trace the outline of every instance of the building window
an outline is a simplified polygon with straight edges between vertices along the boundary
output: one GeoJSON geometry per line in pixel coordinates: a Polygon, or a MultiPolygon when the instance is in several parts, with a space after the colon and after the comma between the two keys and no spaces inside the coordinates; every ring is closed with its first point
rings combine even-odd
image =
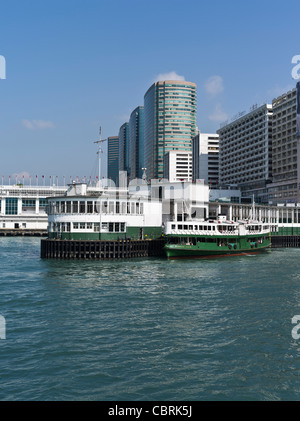
{"type": "Polygon", "coordinates": [[[7,198],[6,201],[6,207],[5,211],[6,215],[17,215],[18,213],[18,199],[16,198],[7,198]]]}
{"type": "Polygon", "coordinates": [[[47,206],[48,202],[48,200],[46,199],[39,199],[39,207],[41,208],[45,208],[47,206]]]}
{"type": "Polygon", "coordinates": [[[26,212],[35,210],[36,203],[35,199],[23,199],[22,202],[22,211],[26,212]]]}

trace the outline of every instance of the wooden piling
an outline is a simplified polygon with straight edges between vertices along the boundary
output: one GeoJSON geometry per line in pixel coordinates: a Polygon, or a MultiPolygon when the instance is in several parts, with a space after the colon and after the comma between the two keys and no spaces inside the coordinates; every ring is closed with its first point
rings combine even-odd
{"type": "Polygon", "coordinates": [[[165,257],[163,247],[165,243],[165,239],[147,240],[137,240],[125,239],[112,241],[102,240],[97,241],[79,240],[68,240],[46,239],[41,239],[41,258],[50,259],[89,259],[98,260],[119,259],[149,257],[165,257]]]}

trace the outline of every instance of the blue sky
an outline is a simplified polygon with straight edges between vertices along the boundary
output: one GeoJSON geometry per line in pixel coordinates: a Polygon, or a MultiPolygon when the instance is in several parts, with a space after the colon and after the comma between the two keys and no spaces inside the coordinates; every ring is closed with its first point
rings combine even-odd
{"type": "MultiPolygon", "coordinates": [[[[5,180],[17,174],[31,175],[33,180],[42,177],[69,181],[69,177],[95,177],[97,173],[97,147],[93,142],[97,140],[100,124],[103,138],[116,135],[135,107],[143,104],[144,95],[154,80],[172,74],[197,84],[198,102],[198,127],[203,132],[215,132],[223,121],[257,103],[271,102],[273,98],[294,87],[296,82],[291,78],[292,56],[300,54],[299,1],[256,0],[249,2],[234,1],[168,0],[42,0],[0,0],[0,54],[6,58],[6,80],[0,80],[0,136],[1,142],[0,171],[5,180]]],[[[103,167],[106,157],[103,153],[103,167]]]]}

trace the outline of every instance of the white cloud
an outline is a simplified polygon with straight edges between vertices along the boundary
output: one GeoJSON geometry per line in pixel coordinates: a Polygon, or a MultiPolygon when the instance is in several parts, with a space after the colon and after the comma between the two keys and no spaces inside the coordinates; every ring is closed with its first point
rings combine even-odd
{"type": "Polygon", "coordinates": [[[44,129],[53,128],[55,127],[53,123],[51,121],[39,120],[31,120],[23,119],[22,121],[22,125],[26,128],[30,130],[40,129],[44,129]]]}
{"type": "Polygon", "coordinates": [[[19,173],[14,173],[11,177],[13,181],[16,181],[18,183],[22,183],[24,181],[28,181],[30,179],[30,175],[27,171],[23,171],[19,173]]]}
{"type": "Polygon", "coordinates": [[[185,81],[185,77],[177,74],[176,71],[170,71],[172,72],[165,73],[161,73],[156,76],[154,80],[154,82],[169,80],[174,80],[185,81]]]}
{"type": "Polygon", "coordinates": [[[206,81],[205,86],[205,88],[206,92],[213,96],[214,96],[220,93],[224,90],[223,81],[222,77],[217,75],[213,76],[212,76],[206,81]]]}
{"type": "Polygon", "coordinates": [[[222,122],[228,119],[228,115],[223,111],[221,105],[219,104],[217,104],[214,111],[210,116],[209,114],[209,119],[212,121],[218,122],[222,122]]]}

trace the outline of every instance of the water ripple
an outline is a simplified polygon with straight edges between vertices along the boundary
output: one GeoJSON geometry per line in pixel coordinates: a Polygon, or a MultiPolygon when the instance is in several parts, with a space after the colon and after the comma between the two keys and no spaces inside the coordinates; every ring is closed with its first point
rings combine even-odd
{"type": "Polygon", "coordinates": [[[7,329],[6,340],[0,340],[0,367],[2,375],[0,400],[300,400],[300,343],[291,336],[291,318],[300,312],[300,249],[278,249],[265,254],[224,259],[173,261],[154,259],[142,259],[98,262],[41,260],[39,256],[39,239],[2,238],[0,242],[0,314],[6,317],[7,329]]]}

